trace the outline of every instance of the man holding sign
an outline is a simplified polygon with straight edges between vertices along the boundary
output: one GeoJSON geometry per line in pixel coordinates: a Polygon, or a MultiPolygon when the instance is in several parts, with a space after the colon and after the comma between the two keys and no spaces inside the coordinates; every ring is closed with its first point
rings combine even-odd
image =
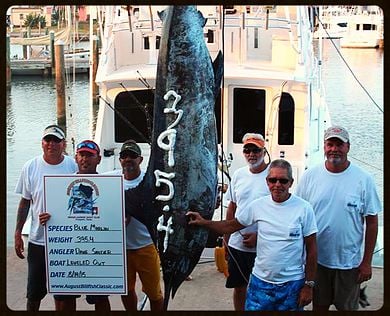
{"type": "MultiPolygon", "coordinates": [[[[75,159],[79,169],[78,174],[97,174],[97,165],[101,162],[100,148],[96,143],[90,140],[84,140],[77,145],[76,154],[75,159]]],[[[56,311],[76,311],[76,298],[81,296],[79,295],[54,295],[54,297],[58,303],[56,306],[56,311]]],[[[89,304],[95,304],[95,310],[104,311],[110,311],[110,303],[108,299],[108,295],[87,295],[86,299],[89,304]]],[[[88,204],[79,197],[78,197],[73,194],[70,199],[69,208],[71,213],[73,208],[82,208],[88,204]]],[[[40,222],[43,226],[49,220],[50,214],[46,212],[39,215],[40,222]]]]}

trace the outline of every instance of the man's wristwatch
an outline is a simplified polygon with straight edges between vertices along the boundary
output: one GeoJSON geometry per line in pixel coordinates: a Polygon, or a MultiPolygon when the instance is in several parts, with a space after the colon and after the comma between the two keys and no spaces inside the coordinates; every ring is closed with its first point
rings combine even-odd
{"type": "Polygon", "coordinates": [[[310,280],[305,280],[304,284],[311,288],[314,288],[315,284],[315,281],[310,281],[312,280],[308,281],[310,280]]]}

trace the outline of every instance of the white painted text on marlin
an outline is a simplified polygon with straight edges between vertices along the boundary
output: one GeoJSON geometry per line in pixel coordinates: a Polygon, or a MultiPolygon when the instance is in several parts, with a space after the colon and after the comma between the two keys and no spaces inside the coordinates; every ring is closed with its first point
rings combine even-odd
{"type": "MultiPolygon", "coordinates": [[[[164,108],[164,113],[168,114],[172,113],[177,115],[177,116],[173,123],[169,125],[165,131],[161,132],[157,139],[157,146],[168,152],[168,166],[171,167],[175,166],[174,153],[177,131],[174,129],[181,119],[183,114],[183,110],[177,110],[176,107],[177,103],[181,100],[181,96],[171,89],[164,96],[164,100],[168,100],[171,95],[175,98],[171,107],[164,108]],[[164,139],[168,139],[168,143],[163,142],[164,139]]],[[[169,180],[175,178],[175,173],[167,173],[157,169],[154,172],[156,180],[155,187],[159,187],[162,182],[167,185],[169,189],[169,193],[166,195],[159,195],[154,199],[162,201],[170,201],[174,196],[174,184],[169,180]]],[[[164,242],[164,253],[168,245],[169,234],[173,234],[174,230],[170,228],[172,224],[172,216],[170,216],[167,222],[167,226],[164,226],[164,217],[163,215],[159,217],[159,222],[157,226],[157,231],[165,231],[164,242]]],[[[168,205],[163,206],[163,212],[168,212],[170,209],[168,205]]]]}
{"type": "Polygon", "coordinates": [[[173,233],[173,229],[171,229],[172,221],[172,217],[169,218],[165,227],[164,224],[164,215],[161,215],[158,220],[159,220],[159,222],[157,226],[157,230],[160,231],[165,231],[166,233],[164,239],[164,252],[165,252],[168,245],[168,236],[173,233]]]}
{"type": "Polygon", "coordinates": [[[172,199],[174,195],[174,188],[173,183],[169,180],[175,177],[175,173],[167,173],[159,170],[155,170],[154,172],[156,180],[156,184],[155,182],[156,187],[160,187],[161,183],[163,183],[167,185],[169,189],[169,193],[166,195],[160,195],[156,196],[156,200],[164,201],[168,201],[172,199]]]}

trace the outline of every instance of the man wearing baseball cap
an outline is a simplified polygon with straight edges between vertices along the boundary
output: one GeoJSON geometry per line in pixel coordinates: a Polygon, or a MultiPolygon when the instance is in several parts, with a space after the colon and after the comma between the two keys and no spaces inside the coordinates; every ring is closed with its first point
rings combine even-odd
{"type": "MultiPolygon", "coordinates": [[[[97,167],[101,160],[100,149],[98,145],[93,140],[82,140],[76,147],[76,152],[75,159],[79,169],[77,174],[97,174],[97,167]]],[[[76,311],[76,298],[80,297],[80,295],[54,295],[56,303],[55,307],[56,311],[76,311]]],[[[95,306],[95,310],[106,312],[111,310],[108,295],[86,295],[86,301],[90,304],[95,306]]],[[[45,225],[51,216],[48,212],[39,214],[39,218],[41,225],[45,225]]]]}
{"type": "Polygon", "coordinates": [[[52,136],[56,137],[61,140],[64,140],[65,138],[65,134],[61,127],[60,127],[57,125],[50,125],[46,127],[43,133],[43,137],[41,138],[46,138],[50,136],[52,136]]]}
{"type": "MultiPolygon", "coordinates": [[[[120,296],[126,311],[137,311],[137,305],[138,299],[135,289],[137,273],[141,282],[143,291],[149,298],[151,311],[163,311],[163,296],[160,283],[160,261],[158,252],[146,226],[134,217],[127,217],[126,222],[127,275],[128,294],[120,296]]],[[[144,177],[145,173],[140,167],[143,160],[141,149],[134,140],[128,140],[123,143],[119,155],[119,159],[122,169],[107,173],[105,174],[123,174],[124,180],[124,189],[128,190],[136,187],[140,184],[144,177]]]]}
{"type": "Polygon", "coordinates": [[[317,277],[313,295],[313,311],[327,311],[332,303],[338,310],[357,310],[359,305],[360,282],[368,281],[372,276],[371,264],[377,236],[378,224],[377,214],[381,209],[381,205],[372,176],[365,171],[348,160],[348,153],[350,149],[350,136],[346,129],[340,126],[331,126],[324,132],[324,153],[326,158],[325,162],[307,170],[303,175],[296,189],[296,194],[311,203],[315,213],[318,229],[317,237],[318,259],[317,277]]]}
{"type": "MultiPolygon", "coordinates": [[[[266,180],[268,164],[265,163],[264,156],[266,154],[265,143],[263,136],[257,133],[248,133],[243,136],[243,154],[247,162],[247,166],[237,169],[234,173],[227,192],[227,199],[229,202],[226,215],[227,220],[232,219],[247,211],[247,206],[254,200],[263,196],[270,194],[266,180]]],[[[233,288],[233,302],[235,310],[244,310],[248,281],[253,268],[256,255],[257,224],[255,224],[230,234],[225,234],[224,238],[226,250],[228,254],[228,270],[229,274],[226,280],[226,288],[233,288]]]]}
{"type": "Polygon", "coordinates": [[[21,233],[29,212],[31,210],[31,224],[28,242],[28,261],[27,302],[27,311],[39,311],[40,303],[47,293],[46,280],[45,247],[43,227],[39,223],[39,214],[44,211],[43,181],[44,175],[55,174],[71,174],[77,172],[77,166],[71,157],[64,155],[64,151],[66,147],[65,134],[63,130],[57,125],[49,125],[44,129],[41,143],[43,154],[36,157],[26,162],[22,169],[21,174],[14,192],[21,194],[21,198],[18,206],[15,233],[15,250],[16,254],[19,258],[24,259],[24,244],[21,233]]]}

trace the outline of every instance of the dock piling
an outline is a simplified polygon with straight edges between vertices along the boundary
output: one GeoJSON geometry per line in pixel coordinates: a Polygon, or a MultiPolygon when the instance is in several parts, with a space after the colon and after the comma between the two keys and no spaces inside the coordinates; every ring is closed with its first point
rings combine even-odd
{"type": "Polygon", "coordinates": [[[63,41],[59,40],[55,45],[55,77],[57,97],[57,124],[66,130],[66,100],[65,79],[65,73],[64,50],[64,45],[63,41]]]}

